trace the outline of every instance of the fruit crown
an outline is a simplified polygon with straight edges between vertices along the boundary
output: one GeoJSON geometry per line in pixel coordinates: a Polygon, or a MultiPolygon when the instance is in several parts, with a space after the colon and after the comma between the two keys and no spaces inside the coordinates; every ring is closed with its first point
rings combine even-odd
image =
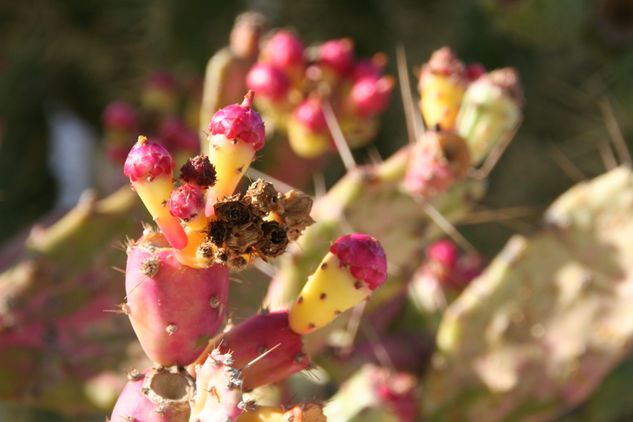
{"type": "Polygon", "coordinates": [[[300,104],[299,103],[294,112],[294,117],[305,126],[315,133],[319,133],[327,131],[327,123],[323,112],[321,99],[316,96],[312,96],[300,104]]]}
{"type": "Polygon", "coordinates": [[[337,256],[342,265],[349,267],[350,271],[354,277],[367,283],[370,289],[373,290],[383,284],[386,278],[387,264],[384,250],[378,241],[374,238],[365,234],[357,233],[352,233],[338,238],[330,248],[330,252],[337,256]]]}
{"type": "Polygon", "coordinates": [[[171,174],[175,166],[174,160],[169,152],[162,146],[156,142],[148,141],[145,136],[139,136],[137,143],[131,149],[124,163],[124,173],[132,182],[146,179],[151,180],[158,176],[171,174]]]}
{"type": "Polygon", "coordinates": [[[229,139],[237,139],[251,144],[256,151],[260,149],[264,146],[265,138],[265,128],[261,117],[252,107],[253,91],[248,91],[242,104],[234,104],[223,108],[214,114],[209,125],[209,131],[211,135],[221,134],[225,136],[229,139]]]}
{"type": "Polygon", "coordinates": [[[269,62],[274,66],[284,69],[297,65],[301,66],[305,63],[304,53],[305,47],[301,39],[291,32],[283,29],[277,32],[269,41],[265,50],[265,54],[269,62]]]}
{"type": "Polygon", "coordinates": [[[194,217],[203,211],[204,207],[204,194],[199,187],[191,184],[185,184],[180,186],[172,192],[168,205],[171,214],[176,217],[180,218],[184,220],[188,220],[194,217]]]}

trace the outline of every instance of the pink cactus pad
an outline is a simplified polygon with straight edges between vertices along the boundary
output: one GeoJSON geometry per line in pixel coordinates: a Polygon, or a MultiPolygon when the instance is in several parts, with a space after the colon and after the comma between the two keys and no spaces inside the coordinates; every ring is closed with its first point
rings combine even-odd
{"type": "Polygon", "coordinates": [[[242,370],[244,387],[247,390],[284,379],[290,375],[306,368],[310,362],[308,356],[302,352],[302,336],[291,330],[288,324],[288,311],[279,311],[256,315],[237,325],[217,339],[216,343],[220,351],[232,354],[234,360],[233,367],[242,370]]]}
{"type": "Polygon", "coordinates": [[[443,239],[435,242],[428,246],[426,250],[426,254],[429,259],[437,262],[448,268],[454,268],[459,257],[459,252],[455,243],[447,239],[443,239]]]}
{"type": "Polygon", "coordinates": [[[255,92],[262,97],[274,101],[282,100],[288,92],[290,85],[288,77],[279,69],[267,63],[259,62],[254,65],[249,72],[246,79],[247,87],[255,92]]]}
{"type": "Polygon", "coordinates": [[[190,184],[184,184],[173,191],[168,204],[170,213],[174,216],[182,219],[186,221],[202,213],[205,205],[204,194],[198,186],[190,184]]]}
{"type": "Polygon", "coordinates": [[[110,421],[174,422],[185,422],[189,421],[190,411],[189,400],[193,398],[195,390],[194,380],[183,370],[172,367],[170,368],[153,368],[141,373],[134,371],[127,375],[129,380],[122,391],[112,412],[110,421]]]}
{"type": "Polygon", "coordinates": [[[155,142],[149,141],[144,137],[139,137],[138,141],[131,149],[124,163],[124,174],[133,182],[147,180],[152,180],[161,175],[170,175],[175,167],[174,161],[170,153],[162,146],[155,142]]]}
{"type": "Polygon", "coordinates": [[[313,132],[316,133],[324,133],[328,131],[327,124],[323,112],[321,100],[317,97],[311,97],[304,101],[296,107],[293,116],[302,124],[313,132]]]}
{"type": "Polygon", "coordinates": [[[365,116],[374,115],[383,112],[386,108],[390,99],[390,95],[395,83],[394,79],[390,76],[386,76],[381,78],[365,77],[358,79],[354,84],[351,91],[351,98],[355,108],[360,116],[365,116]]]}
{"type": "Polygon", "coordinates": [[[338,238],[330,248],[330,252],[337,256],[341,263],[341,265],[348,266],[351,273],[355,278],[366,282],[371,290],[373,290],[383,284],[386,278],[387,270],[387,263],[384,250],[378,241],[374,238],[365,234],[357,233],[352,233],[338,238]]]}
{"type": "Polygon", "coordinates": [[[135,244],[128,248],[128,257],[126,271],[127,312],[135,332],[147,356],[154,362],[160,365],[187,365],[194,361],[206,347],[208,340],[214,336],[222,324],[228,296],[229,272],[227,268],[221,265],[214,265],[208,268],[198,269],[184,266],[177,260],[173,251],[160,233],[150,233],[145,235],[135,244]]]}
{"type": "Polygon", "coordinates": [[[105,127],[112,130],[118,130],[130,132],[134,131],[138,125],[138,116],[134,108],[125,102],[116,101],[108,104],[102,115],[102,122],[105,127]]]}
{"type": "Polygon", "coordinates": [[[184,182],[197,185],[202,188],[206,188],[214,185],[216,181],[216,171],[214,166],[210,162],[208,157],[203,155],[198,155],[198,156],[188,159],[186,163],[180,168],[180,177],[184,182]]]}
{"type": "Polygon", "coordinates": [[[352,40],[348,38],[344,38],[342,39],[338,39],[330,40],[322,44],[319,49],[319,63],[323,64],[336,71],[339,75],[344,76],[353,70],[355,58],[354,48],[352,40]]]}
{"type": "Polygon", "coordinates": [[[304,66],[305,62],[304,53],[305,47],[303,42],[294,34],[287,30],[279,30],[268,42],[264,50],[264,54],[268,62],[273,66],[283,70],[287,70],[298,67],[304,66]]]}
{"type": "Polygon", "coordinates": [[[255,151],[259,150],[264,146],[265,138],[265,129],[264,124],[259,114],[251,107],[254,94],[253,91],[249,91],[244,98],[243,104],[234,104],[223,108],[214,114],[209,125],[210,136],[219,134],[223,135],[228,139],[238,139],[252,145],[255,151]]]}

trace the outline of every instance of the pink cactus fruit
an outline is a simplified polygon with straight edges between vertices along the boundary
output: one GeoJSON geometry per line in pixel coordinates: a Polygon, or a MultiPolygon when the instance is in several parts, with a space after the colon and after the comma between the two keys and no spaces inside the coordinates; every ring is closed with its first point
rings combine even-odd
{"type": "Polygon", "coordinates": [[[222,324],[228,296],[229,272],[227,268],[218,264],[203,269],[193,268],[181,264],[176,258],[173,251],[160,233],[148,233],[128,248],[128,257],[126,271],[126,284],[127,302],[124,309],[128,314],[134,330],[147,356],[157,364],[166,366],[173,365],[185,366],[194,361],[204,349],[209,341],[216,333],[222,324]]]}
{"type": "Polygon", "coordinates": [[[462,99],[468,82],[465,66],[449,47],[443,47],[433,53],[428,62],[423,67],[419,79],[418,88],[420,95],[420,109],[427,127],[434,127],[438,126],[445,131],[453,130],[462,99]]]}
{"type": "Polygon", "coordinates": [[[421,196],[426,199],[431,199],[447,190],[454,182],[466,176],[470,166],[470,157],[468,148],[465,141],[459,136],[450,132],[442,132],[426,131],[416,143],[412,149],[404,181],[404,185],[407,191],[413,195],[421,196]]]}
{"type": "Polygon", "coordinates": [[[242,401],[242,377],[240,371],[236,369],[232,354],[224,353],[217,349],[213,349],[208,355],[202,365],[196,365],[195,371],[196,375],[196,394],[191,406],[191,421],[210,422],[231,422],[236,420],[242,412],[239,405],[242,401]]]}
{"type": "Polygon", "coordinates": [[[134,131],[138,128],[138,114],[134,108],[127,103],[120,101],[114,101],[107,105],[102,115],[102,123],[106,129],[130,133],[134,131]]]}
{"type": "MultiPolygon", "coordinates": [[[[276,382],[304,369],[309,365],[309,358],[302,350],[302,337],[290,329],[288,322],[288,311],[277,311],[275,312],[258,314],[239,324],[215,339],[214,344],[206,348],[217,347],[222,353],[230,353],[234,360],[233,366],[241,370],[243,375],[243,385],[245,392],[259,386],[276,382]]],[[[197,360],[198,364],[207,355],[203,353],[197,360]]]]}
{"type": "Polygon", "coordinates": [[[354,80],[356,80],[367,77],[371,77],[377,79],[381,78],[384,73],[384,68],[387,62],[387,56],[383,53],[377,53],[369,59],[362,59],[357,61],[354,66],[353,75],[354,80]]]}
{"type": "Polygon", "coordinates": [[[178,92],[179,88],[178,83],[173,75],[167,71],[163,70],[157,70],[150,74],[146,79],[141,96],[141,102],[143,107],[148,110],[154,112],[164,115],[174,115],[177,109],[179,100],[178,92]]]}
{"type": "Polygon", "coordinates": [[[195,131],[190,128],[179,118],[171,117],[163,121],[159,127],[158,136],[167,149],[174,152],[178,151],[183,152],[194,153],[198,151],[200,146],[200,142],[198,136],[195,131]]]}
{"type": "Polygon", "coordinates": [[[131,149],[124,164],[124,173],[130,180],[132,186],[139,196],[170,244],[177,249],[183,249],[187,243],[187,237],[177,218],[171,215],[167,206],[173,187],[172,173],[175,166],[173,158],[166,149],[157,143],[149,141],[143,136],[139,136],[137,143],[131,149]]]}
{"type": "Polygon", "coordinates": [[[115,101],[108,104],[102,114],[102,121],[105,131],[104,136],[105,152],[110,161],[114,163],[122,163],[125,159],[135,136],[134,132],[138,129],[138,115],[135,109],[130,105],[121,101],[115,101]]]}
{"type": "Polygon", "coordinates": [[[451,287],[459,291],[463,290],[467,286],[477,277],[480,275],[484,265],[484,261],[481,255],[476,252],[468,252],[461,255],[458,261],[453,274],[448,283],[451,287]]]}
{"type": "Polygon", "coordinates": [[[426,252],[428,260],[428,265],[433,266],[435,273],[442,279],[446,279],[455,269],[459,256],[459,251],[455,243],[448,239],[442,239],[433,243],[427,247],[426,252]]]}
{"type": "Polygon", "coordinates": [[[262,62],[257,62],[251,69],[247,75],[246,82],[248,88],[258,94],[258,100],[263,98],[270,103],[275,103],[284,100],[287,96],[290,86],[290,82],[287,75],[276,67],[270,64],[262,62]]]}
{"type": "Polygon", "coordinates": [[[341,39],[335,39],[324,42],[319,48],[318,53],[318,63],[330,70],[334,71],[335,74],[340,77],[346,77],[354,70],[355,58],[354,45],[352,40],[348,38],[343,38],[341,39]]]}
{"type": "Polygon", "coordinates": [[[171,195],[168,204],[169,210],[172,215],[182,220],[187,227],[196,230],[204,230],[209,223],[204,215],[204,207],[205,203],[203,191],[197,185],[191,184],[183,184],[174,190],[171,195]]]}
{"type": "Polygon", "coordinates": [[[283,29],[276,32],[267,43],[264,49],[263,55],[266,61],[274,67],[283,71],[292,78],[301,75],[305,66],[305,59],[304,54],[305,46],[300,38],[290,31],[283,29]]]}
{"type": "Polygon", "coordinates": [[[410,422],[415,421],[419,414],[419,409],[416,390],[418,382],[416,378],[411,374],[404,372],[393,373],[383,368],[375,367],[375,372],[370,374],[370,379],[376,395],[380,402],[398,416],[400,422],[410,422]]]}
{"type": "Polygon", "coordinates": [[[160,367],[149,369],[142,373],[131,371],[128,375],[128,381],[118,399],[111,416],[111,421],[168,422],[189,422],[190,412],[189,402],[195,394],[195,383],[191,376],[182,369],[175,367],[160,367]]]}
{"type": "Polygon", "coordinates": [[[299,157],[306,158],[315,158],[324,154],[329,148],[331,143],[331,139],[329,131],[323,111],[323,106],[322,99],[317,95],[312,95],[301,103],[296,107],[288,124],[288,137],[291,148],[299,157]]]}
{"type": "Polygon", "coordinates": [[[444,289],[451,289],[457,291],[461,291],[481,272],[482,264],[482,257],[476,252],[461,253],[455,243],[448,239],[442,239],[433,243],[427,247],[426,252],[427,259],[414,278],[419,283],[425,282],[423,279],[428,276],[434,280],[426,280],[426,282],[437,282],[444,289]]]}
{"type": "Polygon", "coordinates": [[[252,107],[254,91],[249,91],[246,95],[242,104],[235,104],[225,107],[214,114],[209,126],[209,160],[215,167],[217,174],[217,180],[214,186],[208,189],[205,213],[208,217],[214,213],[213,206],[217,201],[233,194],[234,190],[253,160],[256,152],[264,146],[265,140],[265,131],[264,124],[260,116],[252,107]]]}
{"type": "Polygon", "coordinates": [[[494,70],[480,77],[469,85],[463,97],[456,121],[456,132],[465,139],[470,150],[472,164],[476,165],[482,162],[496,146],[509,142],[522,119],[523,94],[517,71],[513,68],[503,68],[494,70]]]}
{"type": "Polygon", "coordinates": [[[354,306],[364,300],[378,287],[384,283],[387,273],[387,263],[385,253],[379,242],[371,236],[359,233],[355,233],[340,237],[335,241],[317,269],[308,279],[297,300],[293,305],[289,315],[290,326],[296,333],[305,334],[326,325],[344,311],[354,306]]]}
{"type": "Polygon", "coordinates": [[[383,112],[386,108],[389,102],[391,92],[395,84],[395,80],[390,76],[385,76],[378,78],[369,76],[360,78],[354,82],[351,90],[350,97],[353,108],[360,117],[369,117],[383,112]]]}
{"type": "Polygon", "coordinates": [[[478,79],[482,76],[486,74],[486,70],[484,66],[480,63],[475,63],[467,65],[466,70],[466,74],[469,81],[472,82],[478,79]]]}

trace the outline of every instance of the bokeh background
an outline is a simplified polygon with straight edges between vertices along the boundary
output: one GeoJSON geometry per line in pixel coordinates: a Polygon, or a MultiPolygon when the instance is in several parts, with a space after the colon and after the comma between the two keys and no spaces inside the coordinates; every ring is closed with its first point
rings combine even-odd
{"type": "MultiPolygon", "coordinates": [[[[543,0],[309,1],[157,1],[113,0],[104,2],[77,0],[30,0],[0,4],[0,223],[0,242],[4,242],[54,207],[60,187],[52,175],[49,162],[52,118],[58,106],[70,110],[84,121],[98,142],[101,125],[100,116],[107,102],[117,99],[137,103],[142,82],[151,70],[167,69],[183,80],[203,75],[205,63],[213,52],[225,45],[236,14],[251,8],[265,13],[273,27],[291,27],[308,43],[344,36],[354,38],[359,56],[368,56],[381,50],[389,56],[388,72],[396,74],[395,47],[401,43],[406,51],[411,75],[439,46],[450,45],[465,62],[480,62],[489,69],[511,65],[519,69],[526,96],[525,122],[490,179],[490,190],[482,205],[493,209],[521,206],[532,207],[518,212],[519,221],[505,219],[463,228],[469,239],[489,254],[497,251],[513,231],[528,229],[538,219],[540,210],[575,181],[604,171],[600,151],[613,135],[607,125],[616,121],[624,139],[631,141],[633,106],[633,50],[633,6],[629,0],[543,0]]],[[[375,145],[384,156],[406,142],[404,114],[398,90],[396,90],[375,145]]],[[[366,161],[366,151],[358,151],[358,162],[366,161]]]]}
{"type": "MultiPolygon", "coordinates": [[[[271,0],[236,1],[174,0],[27,0],[0,2],[0,244],[8,247],[38,220],[63,213],[73,199],[63,199],[64,184],[55,175],[55,165],[76,159],[75,154],[54,155],[55,122],[65,113],[80,123],[78,136],[88,144],[76,144],[77,152],[98,147],[104,106],[116,98],[137,104],[141,85],[151,71],[166,68],[184,82],[202,77],[208,57],[226,44],[235,16],[248,9],[261,11],[273,27],[291,27],[309,44],[337,37],[353,38],[358,56],[369,56],[380,50],[389,56],[387,72],[396,75],[396,46],[403,45],[414,90],[416,71],[435,49],[448,44],[465,62],[481,62],[488,70],[511,65],[519,70],[526,98],[524,124],[491,175],[489,190],[481,204],[480,215],[459,229],[486,257],[493,257],[513,232],[529,233],[537,227],[543,208],[574,183],[598,175],[614,164],[626,161],[625,153],[611,155],[613,142],[633,145],[633,2],[627,0],[389,0],[315,1],[271,0]],[[506,209],[505,213],[486,212],[506,209]]],[[[408,141],[401,97],[396,89],[374,146],[385,157],[408,141]]],[[[92,187],[97,163],[90,163],[79,175],[78,187],[92,187]]],[[[326,179],[330,184],[343,173],[343,166],[330,166],[326,179]]],[[[369,149],[354,152],[358,162],[368,162],[369,149]]]]}

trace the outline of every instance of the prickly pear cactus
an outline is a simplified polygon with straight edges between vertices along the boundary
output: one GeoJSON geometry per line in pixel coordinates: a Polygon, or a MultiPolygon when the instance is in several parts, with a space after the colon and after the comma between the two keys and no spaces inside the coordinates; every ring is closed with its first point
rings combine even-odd
{"type": "MultiPolygon", "coordinates": [[[[314,269],[330,247],[331,240],[346,233],[354,231],[366,233],[380,240],[389,259],[390,271],[395,273],[418,261],[426,244],[444,233],[424,211],[423,206],[401,187],[411,152],[410,147],[404,147],[382,164],[353,168],[323,197],[317,200],[313,206],[312,215],[317,222],[306,230],[298,242],[299,248],[295,248],[280,259],[280,269],[272,283],[266,300],[272,308],[284,307],[295,299],[303,281],[314,269]]],[[[484,182],[473,179],[464,179],[430,202],[448,221],[458,221],[484,192],[484,182]]]]}
{"type": "Polygon", "coordinates": [[[0,397],[4,400],[56,410],[68,414],[110,408],[122,386],[117,373],[139,361],[140,351],[135,355],[129,344],[135,342],[126,321],[109,313],[125,294],[119,282],[120,275],[110,267],[124,267],[122,252],[114,247],[117,243],[122,244],[126,233],[131,233],[137,225],[133,217],[138,210],[137,200],[127,188],[99,201],[93,196],[84,198],[75,208],[49,227],[33,230],[27,241],[22,256],[10,267],[0,274],[0,397]]]}
{"type": "Polygon", "coordinates": [[[548,421],[586,399],[598,386],[607,373],[630,352],[633,336],[633,309],[630,305],[633,298],[633,250],[629,247],[633,231],[633,175],[630,169],[622,167],[573,188],[559,198],[546,212],[543,229],[529,238],[515,236],[485,270],[444,313],[437,336],[437,351],[433,359],[433,367],[426,377],[423,401],[427,421],[548,421]]]}

